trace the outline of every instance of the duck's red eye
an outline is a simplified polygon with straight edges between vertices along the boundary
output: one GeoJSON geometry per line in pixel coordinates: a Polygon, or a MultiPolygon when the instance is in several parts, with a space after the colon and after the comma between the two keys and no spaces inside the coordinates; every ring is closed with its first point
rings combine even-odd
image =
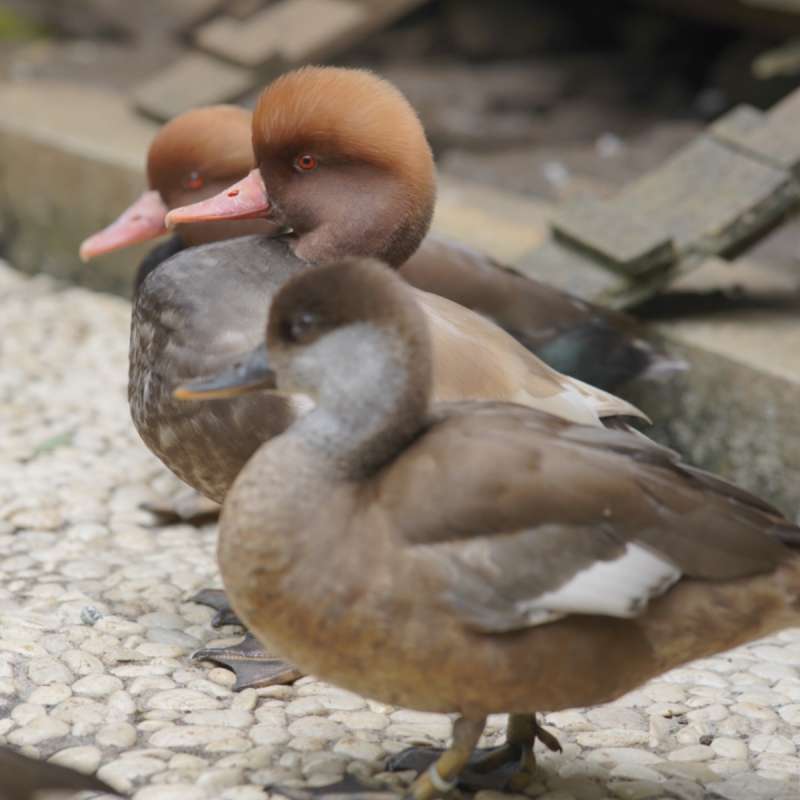
{"type": "Polygon", "coordinates": [[[295,160],[295,164],[296,168],[302,171],[310,171],[316,168],[318,164],[317,160],[313,155],[307,154],[299,155],[295,160]]]}
{"type": "Polygon", "coordinates": [[[204,179],[200,173],[196,171],[191,171],[184,182],[185,188],[192,190],[197,190],[203,187],[204,183],[204,179]]]}

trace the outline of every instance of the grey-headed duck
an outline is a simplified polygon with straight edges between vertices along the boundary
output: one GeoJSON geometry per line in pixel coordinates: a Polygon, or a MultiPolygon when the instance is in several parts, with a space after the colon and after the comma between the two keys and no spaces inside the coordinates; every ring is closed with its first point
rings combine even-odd
{"type": "Polygon", "coordinates": [[[263,345],[231,372],[181,388],[183,398],[251,390],[261,383],[312,398],[315,408],[257,451],[230,488],[223,508],[218,552],[223,579],[234,609],[262,642],[322,679],[386,703],[457,715],[451,747],[411,787],[415,800],[427,800],[452,788],[473,752],[489,713],[510,712],[508,744],[480,756],[476,769],[518,762],[517,789],[531,780],[534,738],[554,739],[539,729],[534,713],[609,702],[671,668],[800,622],[800,529],[761,500],[719,478],[682,464],[676,454],[630,432],[577,424],[529,407],[503,402],[434,402],[435,357],[427,316],[413,292],[390,271],[370,260],[352,260],[299,273],[273,298],[263,345]]]}

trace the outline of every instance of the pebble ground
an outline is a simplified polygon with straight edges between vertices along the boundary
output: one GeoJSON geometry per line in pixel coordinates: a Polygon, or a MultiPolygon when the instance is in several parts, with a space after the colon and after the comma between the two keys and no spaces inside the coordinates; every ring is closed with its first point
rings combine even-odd
{"type": "MultiPolygon", "coordinates": [[[[198,589],[219,584],[214,562],[215,527],[163,526],[139,504],[178,491],[178,483],[141,444],[129,420],[125,396],[129,305],[119,299],[24,277],[0,263],[0,693],[0,741],[31,755],[92,772],[139,800],[259,800],[264,784],[322,785],[350,772],[380,773],[385,757],[414,743],[443,744],[449,735],[449,718],[388,707],[306,677],[292,686],[232,693],[232,673],[211,664],[190,662],[189,654],[200,645],[234,641],[238,628],[211,629],[211,611],[188,600],[198,589]]],[[[540,777],[527,794],[545,800],[786,800],[800,798],[800,629],[674,671],[607,706],[549,714],[544,720],[565,746],[563,754],[540,753],[540,777]]],[[[490,720],[486,744],[502,739],[503,717],[490,720]]],[[[491,800],[496,793],[482,792],[479,800],[491,800]]]]}

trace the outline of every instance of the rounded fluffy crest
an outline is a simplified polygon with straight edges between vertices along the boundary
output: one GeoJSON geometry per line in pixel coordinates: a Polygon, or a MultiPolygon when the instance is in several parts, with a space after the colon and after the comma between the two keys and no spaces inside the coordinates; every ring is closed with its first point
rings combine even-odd
{"type": "Polygon", "coordinates": [[[313,338],[338,327],[356,323],[370,323],[393,328],[408,335],[427,334],[427,324],[408,287],[387,265],[374,259],[354,258],[326,266],[306,270],[297,275],[278,292],[270,308],[267,329],[268,346],[285,341],[295,319],[302,318],[313,320],[315,329],[309,332],[313,338]]]}
{"type": "Polygon", "coordinates": [[[150,187],[164,194],[180,189],[188,176],[195,172],[208,181],[234,181],[242,177],[252,168],[254,161],[250,143],[251,113],[243,108],[231,105],[216,105],[191,110],[176,117],[162,127],[152,142],[148,152],[147,171],[150,187]]]}
{"type": "Polygon", "coordinates": [[[264,90],[260,97],[254,114],[253,147],[258,161],[268,154],[295,154],[307,149],[340,158],[369,162],[393,171],[414,182],[430,182],[434,179],[432,154],[419,118],[411,105],[396,87],[367,70],[327,67],[305,67],[279,77],[264,90]]]}

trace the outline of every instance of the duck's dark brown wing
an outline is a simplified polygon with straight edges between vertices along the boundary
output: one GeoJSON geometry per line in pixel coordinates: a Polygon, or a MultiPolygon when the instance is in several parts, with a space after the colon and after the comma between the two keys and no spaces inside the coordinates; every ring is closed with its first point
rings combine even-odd
{"type": "Polygon", "coordinates": [[[65,767],[29,758],[4,747],[0,747],[0,800],[33,800],[37,793],[45,790],[82,791],[94,791],[115,795],[119,794],[109,786],[95,777],[81,773],[65,767]]]}
{"type": "Polygon", "coordinates": [[[724,481],[682,465],[675,454],[643,437],[625,432],[570,424],[534,410],[512,405],[464,403],[440,408],[429,429],[374,481],[378,504],[408,545],[409,551],[440,575],[443,599],[466,623],[485,631],[509,630],[543,622],[566,613],[595,613],[630,617],[683,576],[709,580],[730,579],[772,570],[788,553],[780,539],[797,537],[798,529],[763,502],[724,481]]]}
{"type": "Polygon", "coordinates": [[[490,318],[556,370],[604,389],[612,389],[636,377],[651,375],[662,376],[683,368],[683,362],[666,356],[647,340],[640,325],[631,317],[599,307],[548,285],[524,276],[498,263],[483,253],[436,235],[429,235],[411,258],[399,269],[399,273],[413,286],[448,298],[490,318]]]}

